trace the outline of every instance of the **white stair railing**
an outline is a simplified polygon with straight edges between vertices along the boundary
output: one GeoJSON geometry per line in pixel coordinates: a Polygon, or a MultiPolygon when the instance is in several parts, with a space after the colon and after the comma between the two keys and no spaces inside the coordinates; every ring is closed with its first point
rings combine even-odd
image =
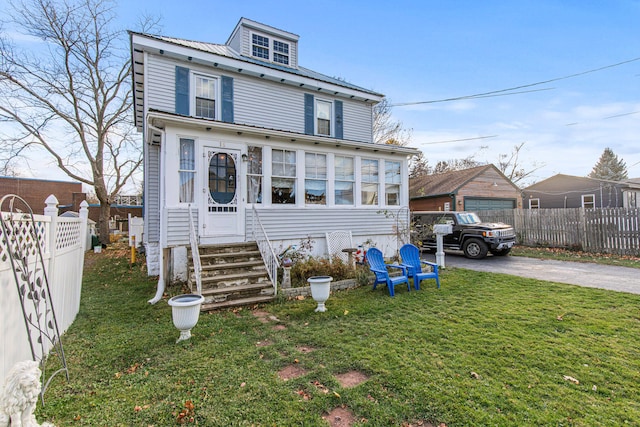
{"type": "Polygon", "coordinates": [[[192,207],[189,203],[188,209],[189,213],[190,235],[190,243],[194,267],[194,271],[196,282],[197,294],[201,295],[202,291],[202,287],[201,274],[202,270],[200,257],[199,253],[198,242],[195,226],[193,219],[192,207]]]}
{"type": "Polygon", "coordinates": [[[277,295],[277,271],[280,264],[279,260],[274,251],[258,215],[255,205],[252,210],[252,226],[253,238],[256,242],[266,267],[269,277],[271,280],[274,287],[274,295],[277,295]]]}

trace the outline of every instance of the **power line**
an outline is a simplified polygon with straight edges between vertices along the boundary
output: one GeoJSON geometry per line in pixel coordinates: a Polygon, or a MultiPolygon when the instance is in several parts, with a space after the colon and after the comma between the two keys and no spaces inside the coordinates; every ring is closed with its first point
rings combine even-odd
{"type": "Polygon", "coordinates": [[[391,107],[427,104],[469,99],[480,98],[495,96],[502,96],[496,94],[503,94],[506,92],[511,92],[515,90],[522,89],[558,81],[572,78],[596,72],[626,64],[640,60],[640,56],[632,59],[609,65],[565,76],[529,84],[498,90],[476,94],[457,97],[426,101],[410,102],[390,104],[391,107]]]}
{"type": "Polygon", "coordinates": [[[450,140],[440,141],[421,143],[421,145],[427,145],[438,144],[456,142],[460,142],[476,140],[486,139],[498,137],[500,135],[491,135],[487,136],[483,136],[470,138],[460,139],[450,140]]]}

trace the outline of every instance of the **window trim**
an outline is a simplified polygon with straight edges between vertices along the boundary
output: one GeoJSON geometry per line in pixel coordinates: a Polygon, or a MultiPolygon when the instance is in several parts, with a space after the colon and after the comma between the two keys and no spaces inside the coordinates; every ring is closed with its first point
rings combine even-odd
{"type": "Polygon", "coordinates": [[[323,136],[332,137],[334,134],[334,102],[331,100],[320,98],[314,97],[314,134],[319,136],[323,136]],[[324,103],[329,105],[329,134],[319,133],[318,119],[319,121],[318,112],[319,114],[318,103],[324,103]]]}
{"type": "Polygon", "coordinates": [[[329,178],[328,173],[329,159],[327,153],[321,153],[309,151],[305,151],[304,154],[305,163],[304,182],[304,201],[305,205],[320,206],[326,206],[328,203],[328,186],[329,178]],[[307,181],[315,181],[324,183],[324,202],[314,203],[307,201],[307,181]],[[324,178],[318,176],[318,164],[316,161],[320,156],[324,157],[325,171],[324,178]],[[307,169],[307,156],[311,154],[314,158],[314,164],[313,169],[311,168],[307,169]],[[309,170],[313,170],[314,176],[309,176],[309,170]]]}
{"type": "Polygon", "coordinates": [[[540,209],[540,199],[538,198],[533,198],[529,199],[529,209],[540,209]],[[535,207],[533,203],[534,201],[538,203],[535,204],[535,207]]]}
{"type": "Polygon", "coordinates": [[[385,187],[385,198],[384,202],[386,206],[400,206],[402,202],[401,198],[402,192],[402,164],[400,161],[390,160],[385,160],[384,164],[385,170],[385,176],[384,181],[385,187]],[[397,197],[397,204],[388,204],[388,194],[387,189],[390,185],[398,188],[397,197]],[[395,173],[394,176],[398,178],[399,182],[393,182],[393,178],[390,183],[387,179],[388,168],[387,167],[391,164],[397,164],[397,176],[395,173]]]}
{"type": "Polygon", "coordinates": [[[375,207],[380,206],[380,167],[381,159],[375,158],[369,158],[361,157],[359,164],[359,172],[360,194],[359,206],[364,207],[375,207]],[[377,181],[365,181],[364,178],[363,169],[365,161],[371,161],[376,163],[377,175],[377,181]],[[363,199],[364,188],[365,184],[376,185],[375,200],[371,203],[365,203],[363,199]]]}
{"type": "Polygon", "coordinates": [[[591,209],[595,208],[596,206],[596,201],[595,194],[584,194],[582,195],[581,196],[581,204],[582,208],[591,209]],[[585,206],[585,198],[588,197],[592,198],[592,202],[589,203],[593,205],[594,206],[589,207],[585,206]]]}
{"type": "MultiPolygon", "coordinates": [[[[190,115],[194,117],[215,120],[219,120],[221,116],[221,103],[222,99],[221,94],[221,81],[220,76],[218,76],[197,72],[191,72],[191,85],[192,89],[189,94],[190,98],[190,115]],[[212,80],[215,82],[214,95],[213,102],[214,100],[214,117],[200,116],[195,113],[197,108],[196,104],[197,96],[196,90],[198,78],[202,78],[212,80]]],[[[209,98],[202,98],[207,99],[212,100],[209,98]]]]}
{"type": "Polygon", "coordinates": [[[285,148],[273,148],[272,146],[270,157],[270,183],[269,192],[271,205],[284,206],[296,206],[299,204],[298,191],[299,180],[298,176],[299,166],[298,152],[299,151],[285,148]],[[280,203],[274,202],[273,193],[273,183],[274,179],[285,179],[293,181],[293,203],[280,203]],[[275,160],[274,159],[274,152],[281,151],[283,152],[283,175],[276,175],[273,168],[275,160]],[[287,164],[291,165],[292,164],[285,161],[287,152],[294,153],[294,173],[291,175],[285,175],[287,164]]]}
{"type": "Polygon", "coordinates": [[[292,43],[283,39],[274,36],[270,34],[254,31],[250,31],[249,38],[249,56],[258,60],[269,62],[289,67],[291,67],[292,43]],[[261,56],[254,55],[254,47],[258,47],[267,50],[268,59],[261,56]],[[254,36],[262,37],[262,38],[267,39],[267,47],[254,43],[254,36]],[[280,50],[276,50],[276,43],[279,43],[285,46],[288,53],[284,53],[280,50]],[[276,60],[276,54],[287,58],[287,63],[276,60]]]}
{"type": "Polygon", "coordinates": [[[333,206],[343,206],[347,207],[351,206],[355,206],[356,202],[356,184],[357,180],[356,175],[356,157],[347,155],[337,154],[333,156],[333,201],[333,206]],[[352,174],[352,178],[351,180],[339,178],[337,174],[337,158],[351,159],[352,174]],[[351,203],[337,203],[337,183],[347,183],[351,184],[351,194],[352,198],[351,203]]]}
{"type": "Polygon", "coordinates": [[[178,203],[184,205],[195,203],[196,199],[196,178],[198,165],[197,164],[196,143],[196,139],[192,137],[184,137],[180,136],[178,139],[178,151],[179,149],[178,158],[178,203]],[[193,169],[182,169],[183,156],[182,147],[183,142],[190,142],[191,147],[193,154],[193,169]],[[190,176],[191,178],[192,185],[190,197],[191,201],[182,201],[182,184],[183,186],[182,177],[190,176]]]}

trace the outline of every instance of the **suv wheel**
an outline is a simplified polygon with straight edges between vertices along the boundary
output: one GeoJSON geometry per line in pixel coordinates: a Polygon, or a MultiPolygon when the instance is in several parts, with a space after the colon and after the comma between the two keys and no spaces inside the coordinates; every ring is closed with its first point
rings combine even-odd
{"type": "Polygon", "coordinates": [[[488,251],[488,247],[482,240],[474,238],[466,240],[463,246],[463,250],[465,257],[472,259],[481,259],[486,257],[488,251]]]}

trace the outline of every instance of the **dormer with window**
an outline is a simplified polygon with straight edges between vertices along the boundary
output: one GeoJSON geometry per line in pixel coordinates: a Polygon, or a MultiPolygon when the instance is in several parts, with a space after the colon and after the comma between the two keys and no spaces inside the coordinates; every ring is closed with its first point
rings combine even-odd
{"type": "Polygon", "coordinates": [[[226,44],[231,47],[244,56],[258,60],[275,64],[291,68],[298,68],[297,55],[297,49],[299,37],[297,35],[244,18],[242,18],[237,25],[226,44]]]}

